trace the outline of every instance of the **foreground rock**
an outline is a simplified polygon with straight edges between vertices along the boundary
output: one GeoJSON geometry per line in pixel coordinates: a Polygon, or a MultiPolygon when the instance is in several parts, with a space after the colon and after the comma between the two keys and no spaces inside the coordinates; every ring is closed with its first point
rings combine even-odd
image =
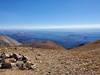
{"type": "Polygon", "coordinates": [[[23,55],[14,53],[9,53],[11,54],[7,53],[3,52],[4,53],[0,53],[0,69],[10,69],[14,67],[15,68],[16,67],[21,70],[25,70],[25,69],[29,70],[33,70],[34,69],[33,65],[35,65],[31,63],[28,59],[28,58],[23,55]]]}

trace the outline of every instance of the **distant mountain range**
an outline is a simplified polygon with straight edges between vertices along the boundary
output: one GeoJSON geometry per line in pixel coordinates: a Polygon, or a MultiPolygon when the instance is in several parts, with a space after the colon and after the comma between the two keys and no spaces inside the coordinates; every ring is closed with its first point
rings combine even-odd
{"type": "MultiPolygon", "coordinates": [[[[52,49],[65,49],[63,47],[57,44],[52,41],[32,41],[32,46],[30,42],[30,45],[34,48],[39,48],[52,49]]],[[[29,44],[23,44],[12,38],[5,35],[0,35],[0,46],[22,46],[26,45],[25,46],[29,44]]]]}
{"type": "MultiPolygon", "coordinates": [[[[31,42],[33,43],[30,43],[30,46],[34,48],[38,48],[49,49],[60,49],[64,50],[65,48],[62,46],[53,41],[47,40],[32,40],[31,42]]],[[[29,43],[27,44],[23,44],[12,38],[8,36],[4,35],[0,35],[0,46],[20,46],[29,45],[29,43]]],[[[98,48],[100,45],[100,40],[99,40],[95,42],[91,42],[87,44],[81,44],[77,47],[72,49],[75,50],[88,50],[98,48]]]]}
{"type": "Polygon", "coordinates": [[[40,45],[40,41],[44,44],[43,42],[46,41],[53,41],[51,42],[55,43],[60,46],[66,48],[64,49],[68,49],[75,48],[81,46],[85,44],[87,44],[91,42],[93,42],[97,40],[100,40],[100,34],[99,36],[100,32],[70,32],[64,31],[66,32],[58,31],[39,31],[25,30],[26,31],[22,30],[18,30],[20,31],[14,30],[3,30],[5,31],[0,31],[0,35],[4,35],[9,36],[9,37],[14,39],[15,40],[16,40],[21,43],[26,45],[30,45],[31,44],[35,41],[35,42],[37,41],[40,45]]]}

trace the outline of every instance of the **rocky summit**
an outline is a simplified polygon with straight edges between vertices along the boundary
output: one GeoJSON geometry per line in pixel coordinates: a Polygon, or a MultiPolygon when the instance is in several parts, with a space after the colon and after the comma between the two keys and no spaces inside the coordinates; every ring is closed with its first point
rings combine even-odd
{"type": "Polygon", "coordinates": [[[100,43],[98,42],[94,42],[96,43],[92,43],[85,46],[87,47],[83,46],[70,50],[53,49],[50,49],[35,48],[27,47],[0,47],[0,52],[11,53],[21,54],[28,57],[28,60],[32,60],[30,61],[35,65],[34,70],[26,70],[28,69],[22,70],[13,68],[9,69],[0,69],[0,74],[3,75],[23,75],[21,74],[26,75],[100,75],[100,58],[99,60],[100,56],[100,43]],[[98,44],[97,45],[97,46],[94,45],[98,44]],[[84,47],[86,48],[83,48],[84,47]],[[81,49],[82,48],[84,49],[81,49]]]}

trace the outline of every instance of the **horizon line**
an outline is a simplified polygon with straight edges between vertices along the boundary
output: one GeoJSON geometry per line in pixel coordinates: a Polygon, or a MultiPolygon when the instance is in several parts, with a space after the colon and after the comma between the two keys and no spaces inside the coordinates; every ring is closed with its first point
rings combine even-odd
{"type": "Polygon", "coordinates": [[[3,26],[1,27],[0,25],[0,29],[27,29],[31,30],[34,29],[34,30],[47,29],[51,30],[54,29],[80,29],[78,30],[83,29],[100,29],[100,24],[87,24],[83,25],[84,24],[80,25],[36,25],[38,26],[34,25],[36,26],[30,25],[22,25],[18,26],[20,25],[10,26],[6,27],[8,26],[3,26]]]}

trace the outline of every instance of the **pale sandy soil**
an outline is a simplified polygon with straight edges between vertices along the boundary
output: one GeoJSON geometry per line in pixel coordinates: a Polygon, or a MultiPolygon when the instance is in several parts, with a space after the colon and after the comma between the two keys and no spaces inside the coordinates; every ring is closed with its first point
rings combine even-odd
{"type": "Polygon", "coordinates": [[[26,56],[36,65],[36,69],[32,71],[30,70],[26,70],[10,69],[6,69],[8,70],[3,69],[3,71],[1,68],[0,73],[0,75],[100,75],[100,47],[94,49],[86,50],[70,50],[70,51],[68,50],[64,51],[66,50],[61,50],[43,49],[36,48],[32,49],[28,47],[18,47],[16,51],[14,48],[10,48],[2,47],[0,51],[1,52],[9,52],[20,53],[26,56]]]}

